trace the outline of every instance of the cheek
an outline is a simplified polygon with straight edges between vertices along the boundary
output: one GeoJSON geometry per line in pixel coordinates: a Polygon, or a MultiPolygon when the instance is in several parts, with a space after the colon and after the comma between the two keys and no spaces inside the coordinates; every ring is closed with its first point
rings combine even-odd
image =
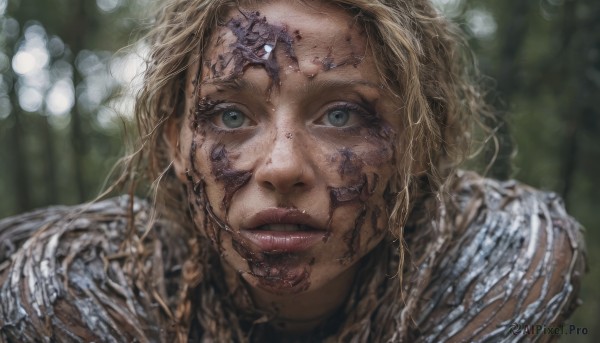
{"type": "Polygon", "coordinates": [[[388,213],[383,196],[383,184],[380,182],[381,178],[385,179],[387,175],[381,177],[379,173],[362,173],[362,181],[346,187],[330,188],[331,205],[330,210],[330,223],[334,237],[332,243],[338,246],[342,253],[339,259],[341,264],[350,264],[363,256],[379,243],[385,235],[388,213]]]}
{"type": "MultiPolygon", "coordinates": [[[[206,116],[220,103],[207,97],[203,97],[198,100],[194,110],[190,110],[189,125],[189,130],[185,130],[187,137],[181,137],[190,142],[188,150],[186,162],[187,173],[193,175],[188,188],[194,189],[196,183],[200,180],[206,183],[207,187],[203,187],[203,194],[207,206],[216,211],[226,221],[231,201],[235,193],[249,182],[252,176],[252,170],[237,170],[231,162],[238,156],[229,152],[218,134],[211,130],[210,116],[206,116]]],[[[197,192],[193,192],[189,194],[198,197],[197,192]]]]}
{"type": "Polygon", "coordinates": [[[238,170],[233,167],[228,152],[223,144],[219,143],[215,143],[210,149],[209,163],[211,168],[211,173],[217,183],[223,185],[223,194],[220,206],[221,210],[225,212],[226,217],[228,213],[230,204],[234,194],[241,188],[249,182],[252,176],[252,171],[248,170],[238,170]]]}
{"type": "Polygon", "coordinates": [[[339,261],[343,264],[349,264],[363,256],[376,246],[385,235],[389,213],[385,195],[395,171],[394,150],[394,134],[385,128],[376,132],[369,132],[364,143],[355,145],[352,149],[343,147],[329,158],[335,163],[329,169],[338,175],[340,181],[339,185],[328,187],[330,200],[329,219],[330,228],[335,236],[335,245],[341,245],[343,253],[339,261]]]}
{"type": "Polygon", "coordinates": [[[233,193],[246,182],[250,176],[231,169],[226,150],[221,146],[213,144],[211,150],[207,153],[212,140],[207,134],[206,123],[198,114],[210,105],[208,99],[200,99],[195,109],[191,111],[188,123],[188,128],[183,128],[179,141],[188,142],[187,147],[183,143],[181,158],[185,169],[187,194],[191,213],[195,223],[195,227],[199,234],[210,239],[214,246],[222,251],[222,232],[231,230],[224,216],[219,214],[228,204],[233,193]],[[216,187],[218,180],[223,180],[235,179],[234,187],[216,187]]]}

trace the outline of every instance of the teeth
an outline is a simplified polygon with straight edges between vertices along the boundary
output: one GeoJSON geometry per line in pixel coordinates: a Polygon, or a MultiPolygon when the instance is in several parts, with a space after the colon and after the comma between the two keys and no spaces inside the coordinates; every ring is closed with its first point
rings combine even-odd
{"type": "Polygon", "coordinates": [[[260,230],[271,231],[289,232],[300,231],[305,231],[310,230],[310,227],[306,226],[307,225],[287,224],[271,224],[269,225],[264,225],[259,228],[260,230]]]}

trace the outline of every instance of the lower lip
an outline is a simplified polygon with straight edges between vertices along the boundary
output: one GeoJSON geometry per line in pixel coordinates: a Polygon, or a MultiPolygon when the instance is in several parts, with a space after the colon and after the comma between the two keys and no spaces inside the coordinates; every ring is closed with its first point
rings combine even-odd
{"type": "Polygon", "coordinates": [[[276,231],[245,230],[240,233],[245,237],[262,251],[275,253],[298,252],[306,250],[319,242],[322,242],[325,235],[325,231],[288,231],[290,232],[276,231]]]}

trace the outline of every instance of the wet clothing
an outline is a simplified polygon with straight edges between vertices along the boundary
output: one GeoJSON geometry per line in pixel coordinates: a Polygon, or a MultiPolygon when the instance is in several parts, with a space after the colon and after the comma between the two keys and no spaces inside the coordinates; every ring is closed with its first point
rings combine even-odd
{"type": "MultiPolygon", "coordinates": [[[[410,259],[405,268],[403,293],[392,291],[400,282],[394,277],[398,263],[397,242],[391,239],[384,241],[362,266],[354,289],[336,317],[329,320],[320,340],[340,340],[336,333],[351,319],[353,324],[347,331],[356,342],[400,341],[402,337],[410,342],[479,341],[501,342],[551,340],[550,336],[526,334],[516,328],[526,325],[558,326],[568,317],[576,305],[581,276],[585,268],[582,228],[566,213],[560,199],[554,194],[541,192],[513,181],[501,182],[483,178],[469,172],[460,172],[450,197],[454,210],[447,225],[452,229],[451,240],[444,242],[437,241],[434,221],[411,224],[404,229],[410,259]],[[404,317],[405,301],[415,289],[421,291],[409,320],[404,317]],[[420,273],[428,269],[432,271],[427,278],[419,278],[420,273]],[[408,332],[403,332],[402,321],[411,323],[408,332]]],[[[0,221],[0,342],[173,342],[173,314],[177,305],[182,266],[189,253],[188,238],[183,229],[165,219],[151,220],[151,208],[147,202],[122,196],[88,205],[47,208],[0,221]]],[[[190,333],[190,341],[210,340],[210,330],[200,324],[217,311],[198,300],[190,333]]],[[[226,291],[206,281],[198,286],[198,292],[210,292],[216,297],[227,298],[226,291]]],[[[259,341],[270,334],[267,329],[261,330],[256,317],[253,340],[259,341]]],[[[206,272],[219,273],[217,254],[211,252],[209,258],[214,267],[206,272]]],[[[240,322],[254,320],[240,315],[240,322]]]]}

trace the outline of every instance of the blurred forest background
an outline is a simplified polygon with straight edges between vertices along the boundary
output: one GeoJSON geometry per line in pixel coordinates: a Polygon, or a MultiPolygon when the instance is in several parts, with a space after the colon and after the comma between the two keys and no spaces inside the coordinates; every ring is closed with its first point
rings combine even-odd
{"type": "MultiPolygon", "coordinates": [[[[0,218],[51,204],[74,204],[89,200],[97,195],[109,170],[125,150],[123,123],[131,118],[132,94],[139,85],[142,59],[147,49],[133,40],[151,21],[147,20],[148,10],[157,0],[0,0],[0,218]],[[127,51],[118,50],[129,44],[127,51]]],[[[596,342],[600,340],[600,273],[597,267],[600,257],[600,233],[597,225],[600,221],[600,67],[600,0],[434,0],[440,11],[457,22],[465,32],[478,60],[489,94],[489,101],[498,108],[506,124],[499,127],[498,134],[501,140],[499,157],[488,175],[501,179],[515,178],[539,188],[557,192],[564,198],[569,212],[587,228],[588,259],[590,271],[584,281],[581,306],[568,323],[587,328],[588,335],[563,337],[562,342],[596,342]]]]}

